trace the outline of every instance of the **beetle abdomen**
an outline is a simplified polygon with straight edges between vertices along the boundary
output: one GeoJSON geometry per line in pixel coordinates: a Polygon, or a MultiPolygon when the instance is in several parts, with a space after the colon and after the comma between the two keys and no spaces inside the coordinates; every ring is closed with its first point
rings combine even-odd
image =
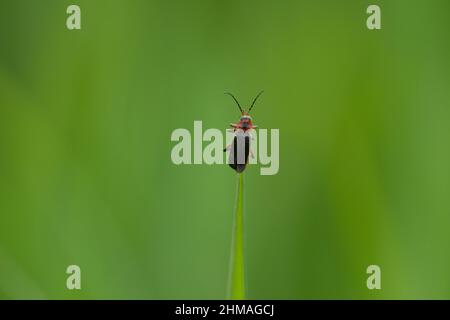
{"type": "Polygon", "coordinates": [[[240,173],[244,171],[248,162],[248,158],[250,149],[250,138],[249,134],[242,131],[238,131],[233,139],[233,142],[230,150],[229,161],[229,166],[235,170],[236,172],[240,173]]]}

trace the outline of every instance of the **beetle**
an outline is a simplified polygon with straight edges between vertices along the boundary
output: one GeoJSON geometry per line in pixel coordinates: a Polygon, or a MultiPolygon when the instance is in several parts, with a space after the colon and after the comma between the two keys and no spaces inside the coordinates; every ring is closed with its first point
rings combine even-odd
{"type": "Polygon", "coordinates": [[[225,153],[228,149],[230,152],[228,163],[230,167],[238,173],[240,173],[244,171],[248,162],[248,158],[249,154],[252,154],[250,147],[251,136],[250,131],[255,128],[257,128],[257,126],[253,124],[251,116],[249,114],[258,98],[265,91],[262,91],[257,94],[252,103],[248,111],[243,110],[234,95],[226,91],[225,94],[231,96],[236,103],[241,113],[240,119],[238,123],[231,123],[230,125],[234,134],[233,140],[231,145],[226,147],[224,151],[225,153]]]}

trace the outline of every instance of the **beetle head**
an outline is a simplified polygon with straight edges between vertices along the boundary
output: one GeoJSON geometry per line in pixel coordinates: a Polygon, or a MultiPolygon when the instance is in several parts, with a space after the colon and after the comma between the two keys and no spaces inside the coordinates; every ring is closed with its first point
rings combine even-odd
{"type": "Polygon", "coordinates": [[[244,130],[248,130],[252,128],[253,127],[252,122],[252,118],[248,115],[242,115],[240,119],[239,126],[241,128],[244,130]]]}

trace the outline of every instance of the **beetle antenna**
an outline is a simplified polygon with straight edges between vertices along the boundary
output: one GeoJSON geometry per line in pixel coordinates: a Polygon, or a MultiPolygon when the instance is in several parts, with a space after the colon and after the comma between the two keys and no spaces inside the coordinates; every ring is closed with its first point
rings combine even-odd
{"type": "Polygon", "coordinates": [[[253,101],[252,105],[251,106],[248,111],[249,114],[254,105],[256,101],[259,97],[264,91],[263,89],[261,92],[259,92],[253,101]]]}
{"type": "Polygon", "coordinates": [[[240,105],[238,101],[233,94],[232,94],[228,92],[223,93],[230,96],[233,98],[241,112],[242,113],[244,112],[240,105]]]}

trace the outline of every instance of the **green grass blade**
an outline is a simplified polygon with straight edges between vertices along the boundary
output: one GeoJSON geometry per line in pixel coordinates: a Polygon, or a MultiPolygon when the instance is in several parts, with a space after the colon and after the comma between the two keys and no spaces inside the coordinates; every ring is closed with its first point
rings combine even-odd
{"type": "Polygon", "coordinates": [[[236,197],[235,212],[233,220],[232,240],[230,262],[230,270],[228,284],[228,299],[236,300],[245,299],[245,276],[244,253],[244,189],[243,191],[244,183],[243,173],[237,175],[237,180],[236,197]]]}

